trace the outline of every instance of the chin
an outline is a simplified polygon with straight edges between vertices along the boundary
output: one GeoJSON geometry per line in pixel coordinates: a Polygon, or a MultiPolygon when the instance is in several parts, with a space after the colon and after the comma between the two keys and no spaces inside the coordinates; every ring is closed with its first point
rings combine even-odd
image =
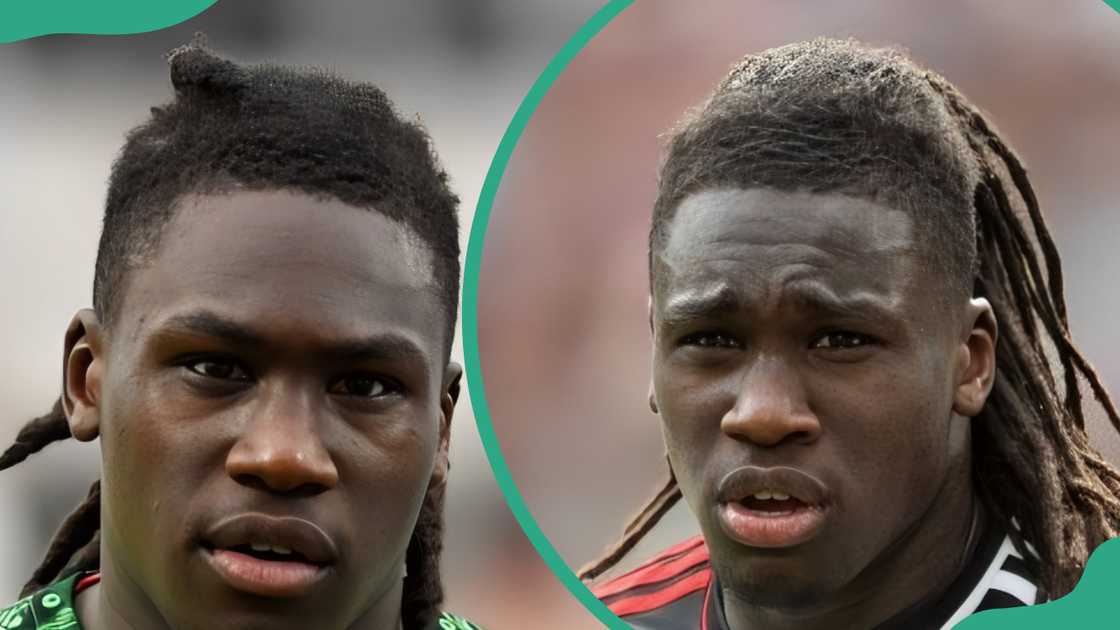
{"type": "Polygon", "coordinates": [[[265,613],[257,611],[236,610],[221,614],[212,614],[204,618],[192,618],[175,627],[184,630],[282,630],[286,628],[301,628],[318,627],[313,624],[310,626],[290,617],[269,612],[265,613]]]}
{"type": "Polygon", "coordinates": [[[321,614],[316,618],[316,602],[311,598],[272,599],[234,591],[222,588],[204,602],[174,611],[181,614],[167,620],[178,630],[277,630],[318,628],[320,623],[326,616],[321,614]]]}
{"type": "Polygon", "coordinates": [[[828,583],[827,576],[821,574],[822,563],[800,563],[788,558],[754,558],[740,563],[734,567],[724,567],[716,569],[725,597],[733,597],[752,606],[779,609],[800,609],[811,608],[834,590],[828,583]]]}

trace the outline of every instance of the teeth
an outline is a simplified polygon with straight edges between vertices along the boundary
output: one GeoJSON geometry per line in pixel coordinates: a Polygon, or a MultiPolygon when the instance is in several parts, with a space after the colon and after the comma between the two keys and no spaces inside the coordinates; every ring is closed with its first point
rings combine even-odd
{"type": "Polygon", "coordinates": [[[759,500],[772,500],[784,501],[790,498],[789,494],[767,489],[754,493],[752,498],[759,500]]]}
{"type": "Polygon", "coordinates": [[[271,545],[267,543],[259,542],[252,542],[250,546],[253,551],[262,552],[271,552],[282,555],[289,555],[293,552],[290,548],[280,545],[271,545]]]}

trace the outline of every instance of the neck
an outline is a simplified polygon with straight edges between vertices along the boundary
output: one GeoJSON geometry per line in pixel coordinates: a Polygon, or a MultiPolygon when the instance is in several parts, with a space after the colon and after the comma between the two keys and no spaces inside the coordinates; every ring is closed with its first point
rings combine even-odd
{"type": "Polygon", "coordinates": [[[102,549],[101,581],[80,593],[75,602],[76,614],[84,630],[169,630],[170,627],[147,597],[137,597],[136,594],[142,593],[137,585],[131,584],[125,588],[114,588],[120,581],[129,579],[115,569],[109,555],[102,549]]]}
{"type": "Polygon", "coordinates": [[[984,513],[966,476],[962,487],[944,487],[935,499],[927,513],[842,589],[828,597],[809,602],[803,607],[778,609],[756,605],[723,585],[724,609],[730,630],[805,630],[846,627],[872,628],[907,609],[934,600],[946,590],[960,574],[971,558],[984,529],[984,513]]]}

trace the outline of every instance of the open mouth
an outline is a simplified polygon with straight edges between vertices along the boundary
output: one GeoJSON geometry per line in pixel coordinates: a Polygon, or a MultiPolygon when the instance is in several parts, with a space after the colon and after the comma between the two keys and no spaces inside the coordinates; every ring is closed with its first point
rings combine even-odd
{"type": "Polygon", "coordinates": [[[778,548],[791,547],[808,541],[820,530],[824,523],[826,510],[821,506],[809,504],[792,497],[781,499],[760,499],[749,497],[739,501],[720,504],[719,515],[721,525],[731,537],[748,546],[763,548],[778,548]]]}
{"type": "Polygon", "coordinates": [[[250,543],[233,546],[228,551],[239,553],[262,561],[281,562],[294,562],[315,565],[320,564],[311,561],[304,554],[281,545],[271,545],[267,543],[250,543]]]}
{"type": "Polygon", "coordinates": [[[728,536],[744,545],[760,548],[783,548],[796,546],[809,541],[822,530],[828,515],[828,489],[819,481],[806,473],[790,468],[763,468],[748,466],[732,471],[720,481],[717,511],[718,520],[728,536]]]}
{"type": "Polygon", "coordinates": [[[779,516],[791,514],[800,509],[810,507],[806,503],[788,494],[774,491],[762,491],[746,497],[738,502],[747,510],[760,513],[766,516],[779,516]]]}
{"type": "Polygon", "coordinates": [[[256,595],[276,598],[299,597],[310,591],[326,575],[326,566],[309,560],[302,554],[281,547],[279,551],[273,551],[271,544],[266,551],[261,545],[244,544],[226,548],[202,546],[208,562],[227,585],[237,590],[256,595]]]}
{"type": "Polygon", "coordinates": [[[239,591],[266,597],[298,597],[308,593],[329,574],[330,568],[337,558],[337,551],[331,538],[314,523],[301,519],[289,517],[273,517],[257,514],[243,514],[220,522],[207,533],[199,545],[208,564],[227,585],[239,591]]]}

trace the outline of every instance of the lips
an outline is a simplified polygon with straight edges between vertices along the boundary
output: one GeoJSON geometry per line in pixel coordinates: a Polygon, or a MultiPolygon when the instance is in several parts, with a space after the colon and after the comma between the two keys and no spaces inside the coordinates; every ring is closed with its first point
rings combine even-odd
{"type": "Polygon", "coordinates": [[[829,490],[823,483],[811,475],[792,468],[765,468],[746,466],[728,473],[718,484],[718,519],[723,529],[730,537],[747,546],[762,548],[782,548],[795,546],[809,541],[821,531],[827,519],[829,511],[829,490]]]}
{"type": "Polygon", "coordinates": [[[276,517],[254,513],[245,513],[221,520],[204,532],[202,543],[203,552],[209,565],[227,585],[237,590],[266,597],[297,597],[307,593],[328,574],[330,566],[338,560],[337,547],[329,535],[314,522],[294,517],[276,517]]]}

